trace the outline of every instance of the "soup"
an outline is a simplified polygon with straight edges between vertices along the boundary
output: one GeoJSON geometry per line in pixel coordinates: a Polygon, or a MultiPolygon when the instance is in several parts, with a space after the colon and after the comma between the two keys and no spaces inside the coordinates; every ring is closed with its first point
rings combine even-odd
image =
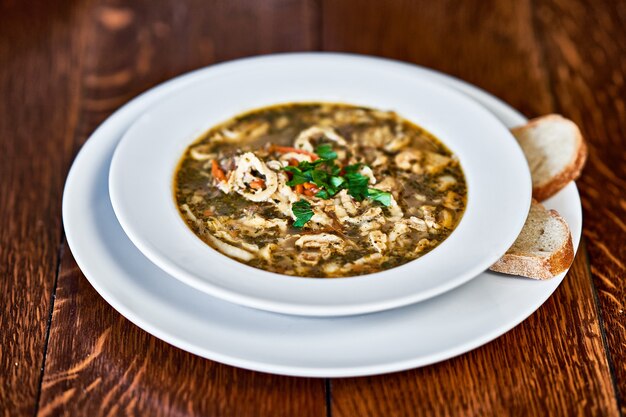
{"type": "Polygon", "coordinates": [[[235,117],[209,130],[187,148],[174,175],[175,201],[184,220],[197,236],[222,254],[253,267],[286,275],[323,278],[354,276],[378,272],[398,266],[424,255],[445,240],[459,223],[466,205],[466,184],[460,164],[447,148],[430,133],[392,112],[341,104],[315,103],[298,103],[261,108],[235,117]]]}

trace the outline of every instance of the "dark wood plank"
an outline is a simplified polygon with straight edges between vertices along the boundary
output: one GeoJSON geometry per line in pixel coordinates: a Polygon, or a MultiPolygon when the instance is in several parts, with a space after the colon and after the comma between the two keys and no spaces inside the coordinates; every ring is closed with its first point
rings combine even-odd
{"type": "MultiPolygon", "coordinates": [[[[78,270],[67,250],[63,257],[52,321],[39,415],[150,415],[229,415],[326,416],[324,380],[286,378],[236,369],[196,357],[172,347],[143,332],[119,315],[98,296],[78,270]]],[[[82,87],[80,97],[80,127],[77,141],[82,142],[101,120],[131,97],[160,81],[182,72],[221,60],[254,54],[314,47],[316,18],[312,2],[281,0],[258,2],[252,0],[200,2],[96,1],[85,15],[85,25],[90,28],[84,38],[82,87]]]]}
{"type": "Polygon", "coordinates": [[[530,115],[548,112],[553,108],[545,69],[532,26],[532,8],[528,0],[512,2],[492,0],[484,1],[456,2],[452,0],[432,2],[427,1],[393,0],[384,2],[384,8],[379,1],[337,1],[328,0],[323,2],[322,29],[323,50],[354,52],[381,56],[408,61],[445,72],[463,79],[480,87],[513,104],[521,112],[530,115]]]}
{"type": "MultiPolygon", "coordinates": [[[[198,1],[163,3],[114,1],[98,3],[3,2],[0,6],[0,122],[0,299],[4,307],[0,320],[0,410],[7,415],[32,414],[45,342],[45,332],[60,237],[60,192],[73,140],[80,143],[102,118],[138,92],[173,75],[204,64],[249,54],[319,47],[314,2],[236,0],[208,4],[198,1]],[[45,100],[54,97],[54,108],[45,100]]],[[[535,10],[530,2],[392,2],[324,2],[324,43],[326,49],[372,53],[416,62],[460,76],[504,98],[530,116],[557,109],[581,123],[592,144],[590,164],[581,183],[592,268],[608,332],[607,339],[620,391],[626,393],[624,359],[624,251],[624,170],[623,149],[624,109],[624,5],[607,2],[539,2],[535,10]],[[538,48],[537,38],[547,49],[538,48]]],[[[76,269],[69,253],[65,253],[54,314],[40,414],[236,414],[320,415],[323,411],[323,388],[319,381],[273,377],[242,371],[198,359],[167,346],[130,325],[101,300],[76,269]]],[[[566,282],[539,312],[513,332],[481,349],[451,361],[420,370],[383,377],[333,381],[333,412],[338,415],[393,415],[426,413],[521,413],[614,414],[613,391],[603,353],[598,318],[593,309],[593,289],[580,256],[566,282]],[[475,370],[486,375],[478,380],[475,370]]]]}
{"type": "Polygon", "coordinates": [[[81,274],[70,253],[66,251],[63,257],[62,272],[59,278],[48,356],[39,415],[136,416],[194,415],[201,416],[326,416],[325,405],[324,381],[317,379],[289,378],[247,371],[209,361],[172,347],[140,330],[106,304],[81,274]]]}
{"type": "Polygon", "coordinates": [[[594,308],[593,297],[580,297],[592,291],[584,256],[581,252],[565,281],[548,301],[525,322],[500,338],[472,352],[442,363],[411,371],[383,376],[332,381],[332,409],[334,417],[353,416],[424,416],[447,415],[497,416],[506,415],[545,415],[566,416],[619,415],[602,346],[601,332],[594,308]]]}
{"type": "Polygon", "coordinates": [[[51,299],[55,281],[61,237],[60,203],[63,184],[71,150],[73,131],[76,125],[76,103],[73,99],[77,84],[76,55],[73,40],[76,33],[73,26],[78,10],[69,2],[54,5],[50,2],[36,1],[27,5],[22,2],[0,2],[0,415],[13,416],[32,415],[37,401],[51,299]]]}
{"type": "Polygon", "coordinates": [[[571,116],[582,128],[590,147],[588,163],[580,183],[585,219],[584,234],[588,243],[591,271],[597,291],[606,332],[606,338],[620,396],[621,413],[626,415],[626,311],[626,181],[626,3],[610,1],[589,2],[577,1],[542,1],[537,6],[538,27],[554,86],[556,109],[571,116]]]}
{"type": "MultiPolygon", "coordinates": [[[[578,257],[574,267],[559,290],[537,313],[509,334],[465,356],[423,369],[387,376],[332,381],[332,412],[337,416],[452,415],[500,415],[504,414],[529,415],[617,415],[617,408],[590,276],[582,253],[578,257]]],[[[529,1],[511,2],[418,2],[394,0],[385,3],[384,9],[375,1],[337,2],[328,1],[323,4],[323,49],[363,52],[406,60],[445,71],[474,83],[495,94],[530,116],[554,111],[554,101],[544,56],[537,39],[533,6],[529,1]]]]}

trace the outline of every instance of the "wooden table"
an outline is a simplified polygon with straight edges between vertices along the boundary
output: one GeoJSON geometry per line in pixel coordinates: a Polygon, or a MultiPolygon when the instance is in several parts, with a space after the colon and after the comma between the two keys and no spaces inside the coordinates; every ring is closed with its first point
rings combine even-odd
{"type": "Polygon", "coordinates": [[[137,1],[123,0],[29,1],[9,0],[0,2],[0,409],[5,416],[50,415],[108,416],[112,415],[295,416],[528,415],[626,415],[626,165],[626,3],[609,0],[527,0],[509,1],[309,0],[137,1]],[[571,271],[554,295],[530,318],[504,336],[472,352],[436,365],[384,376],[330,380],[281,377],[233,368],[188,354],[145,333],[115,312],[84,279],[65,243],[60,211],[64,179],[74,156],[93,129],[121,105],[139,93],[175,75],[216,62],[257,54],[305,50],[349,51],[395,58],[434,68],[469,81],[504,99],[529,117],[558,111],[579,123],[590,145],[589,162],[578,185],[582,194],[585,222],[583,242],[571,271]]]}

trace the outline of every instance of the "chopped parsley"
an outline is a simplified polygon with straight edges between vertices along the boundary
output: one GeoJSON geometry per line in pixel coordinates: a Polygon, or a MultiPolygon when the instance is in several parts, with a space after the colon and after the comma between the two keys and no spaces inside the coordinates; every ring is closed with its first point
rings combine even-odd
{"type": "MultiPolygon", "coordinates": [[[[323,199],[329,199],[345,188],[356,201],[363,201],[366,197],[387,207],[391,205],[392,198],[391,193],[369,187],[369,178],[358,171],[365,165],[358,163],[341,167],[335,161],[338,156],[330,144],[324,144],[317,147],[315,152],[320,158],[312,162],[302,161],[296,166],[287,166],[282,168],[291,174],[291,178],[287,185],[296,186],[300,184],[313,183],[319,191],[314,196],[323,199]]],[[[302,227],[314,216],[310,203],[305,200],[300,200],[292,205],[292,211],[296,218],[294,226],[298,228],[302,227]]]]}
{"type": "Polygon", "coordinates": [[[347,184],[347,188],[348,192],[355,200],[360,201],[367,197],[368,191],[369,178],[368,177],[357,172],[351,172],[345,174],[347,184]]]}
{"type": "Polygon", "coordinates": [[[312,181],[312,177],[309,171],[303,171],[298,167],[291,166],[287,166],[282,169],[289,172],[292,174],[292,179],[286,184],[289,186],[293,186],[301,184],[312,181]]]}
{"type": "Polygon", "coordinates": [[[391,194],[374,188],[369,188],[368,191],[368,197],[373,200],[378,202],[387,207],[391,205],[391,194]]]}
{"type": "Polygon", "coordinates": [[[292,205],[292,211],[296,218],[295,222],[293,223],[294,227],[299,228],[303,227],[314,215],[313,211],[309,202],[305,200],[299,200],[292,205]]]}

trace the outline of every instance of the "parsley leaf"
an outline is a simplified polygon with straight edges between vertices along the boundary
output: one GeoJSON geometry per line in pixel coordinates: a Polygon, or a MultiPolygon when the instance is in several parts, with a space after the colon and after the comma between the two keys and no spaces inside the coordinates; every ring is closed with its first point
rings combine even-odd
{"type": "Polygon", "coordinates": [[[344,178],[346,179],[348,192],[356,201],[361,201],[368,196],[367,193],[368,188],[367,187],[369,183],[369,178],[359,173],[354,172],[350,172],[345,174],[344,178]]]}
{"type": "Polygon", "coordinates": [[[329,144],[325,144],[318,146],[315,151],[315,152],[320,158],[325,160],[328,161],[336,159],[338,155],[337,154],[336,152],[332,150],[332,146],[329,144]]]}
{"type": "Polygon", "coordinates": [[[296,173],[301,174],[302,172],[302,171],[299,167],[291,166],[286,166],[282,168],[284,170],[290,172],[294,174],[296,173]]]}
{"type": "Polygon", "coordinates": [[[351,174],[356,173],[360,170],[363,165],[362,163],[356,163],[354,164],[345,166],[344,168],[344,172],[347,174],[351,174]]]}
{"type": "Polygon", "coordinates": [[[336,188],[342,187],[340,186],[345,183],[345,179],[344,178],[339,176],[334,175],[330,177],[330,184],[336,188]]]}
{"type": "Polygon", "coordinates": [[[330,166],[330,172],[333,176],[337,176],[339,175],[341,171],[341,167],[338,165],[334,163],[333,162],[330,166]]]}
{"type": "Polygon", "coordinates": [[[300,200],[292,204],[292,211],[296,218],[295,223],[294,221],[293,226],[297,228],[301,228],[313,217],[314,213],[309,202],[305,200],[300,200]]]}
{"type": "Polygon", "coordinates": [[[316,166],[320,164],[323,161],[319,159],[317,160],[312,162],[304,161],[299,162],[298,168],[302,171],[309,171],[315,169],[316,166]]]}
{"type": "Polygon", "coordinates": [[[380,203],[386,207],[389,207],[391,204],[392,197],[390,193],[378,189],[372,188],[367,189],[367,196],[371,199],[380,203]]]}
{"type": "Polygon", "coordinates": [[[308,174],[309,173],[301,174],[296,174],[298,173],[294,174],[291,180],[287,182],[287,185],[292,187],[296,185],[303,184],[310,181],[310,176],[306,174],[308,174]]]}
{"type": "Polygon", "coordinates": [[[319,187],[324,187],[325,189],[327,184],[328,178],[328,174],[326,171],[320,170],[313,170],[312,172],[311,170],[311,175],[313,183],[319,187]]]}
{"type": "Polygon", "coordinates": [[[322,189],[315,194],[316,197],[323,199],[329,199],[331,196],[327,190],[323,189],[322,189]]]}
{"type": "Polygon", "coordinates": [[[309,172],[304,172],[298,167],[291,166],[287,166],[282,169],[292,174],[292,179],[286,183],[288,184],[286,185],[293,186],[311,181],[311,177],[309,172]]]}

